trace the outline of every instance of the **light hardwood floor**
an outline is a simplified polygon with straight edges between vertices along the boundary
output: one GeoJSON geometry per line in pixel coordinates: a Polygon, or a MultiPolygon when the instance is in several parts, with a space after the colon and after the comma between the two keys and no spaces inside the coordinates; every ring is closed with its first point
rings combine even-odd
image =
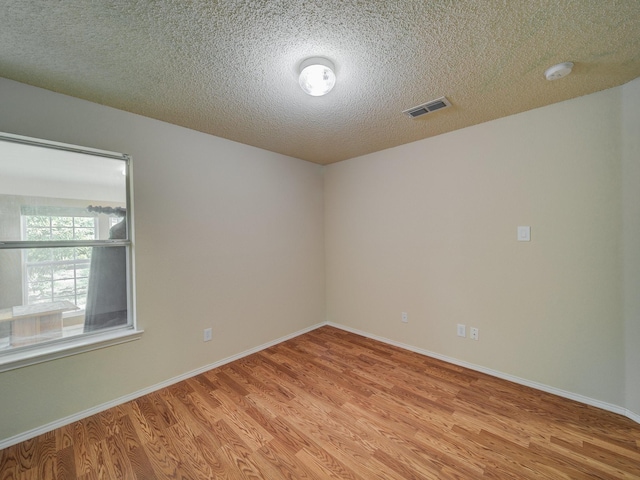
{"type": "Polygon", "coordinates": [[[530,479],[640,479],[640,426],[627,418],[416,354],[327,326],[284,343],[0,452],[0,479],[153,479],[157,478],[200,479],[307,479],[530,479]]]}

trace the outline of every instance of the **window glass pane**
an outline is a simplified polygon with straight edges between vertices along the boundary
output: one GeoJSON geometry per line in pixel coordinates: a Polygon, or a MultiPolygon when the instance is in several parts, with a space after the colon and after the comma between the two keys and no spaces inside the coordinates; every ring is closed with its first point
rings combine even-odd
{"type": "Polygon", "coordinates": [[[77,306],[81,307],[80,306],[81,302],[83,306],[86,302],[85,300],[88,290],[88,277],[76,277],[76,292],[78,300],[77,306]]]}
{"type": "Polygon", "coordinates": [[[52,284],[51,279],[43,281],[38,281],[30,282],[28,288],[28,303],[32,304],[51,301],[53,295],[52,288],[52,284]]]}
{"type": "Polygon", "coordinates": [[[126,271],[127,259],[127,252],[126,247],[94,247],[92,254],[88,280],[88,288],[85,325],[85,331],[92,331],[103,328],[113,327],[126,324],[128,316],[126,271]]]}
{"type": "Polygon", "coordinates": [[[73,299],[72,301],[75,305],[75,282],[73,278],[69,279],[64,279],[60,280],[54,279],[53,284],[53,294],[54,300],[68,299],[69,297],[73,299]]]}
{"type": "Polygon", "coordinates": [[[26,251],[26,263],[36,263],[49,261],[53,261],[52,250],[50,249],[31,249],[26,251]]]}
{"type": "Polygon", "coordinates": [[[51,240],[61,241],[62,240],[73,240],[73,228],[57,227],[52,227],[51,240]]]}
{"type": "Polygon", "coordinates": [[[127,177],[122,173],[127,171],[127,157],[102,152],[97,155],[89,150],[52,148],[35,140],[30,144],[11,141],[10,135],[0,134],[0,357],[4,350],[51,341],[64,337],[131,325],[132,317],[129,308],[129,244],[105,247],[98,243],[104,240],[128,240],[127,223],[127,177]],[[38,246],[38,242],[61,242],[66,242],[65,247],[38,246]],[[82,242],[96,242],[89,246],[77,244],[82,242]]]}
{"type": "Polygon", "coordinates": [[[25,239],[31,241],[47,241],[51,240],[51,230],[49,227],[43,228],[29,227],[25,239]]]}
{"type": "Polygon", "coordinates": [[[57,216],[55,215],[50,217],[51,219],[51,224],[54,229],[73,229],[73,217],[69,216],[57,216]]]}
{"type": "Polygon", "coordinates": [[[76,228],[74,234],[74,239],[77,240],[91,240],[95,239],[95,237],[96,233],[94,228],[76,228]]]}
{"type": "Polygon", "coordinates": [[[59,264],[52,266],[53,274],[53,279],[54,281],[58,280],[75,279],[75,266],[73,262],[69,263],[59,264]]]}
{"type": "Polygon", "coordinates": [[[26,223],[28,228],[34,229],[39,228],[46,228],[47,230],[51,227],[50,222],[51,218],[48,216],[31,215],[26,218],[26,223]]]}
{"type": "Polygon", "coordinates": [[[28,279],[29,283],[33,283],[45,281],[51,281],[53,273],[51,265],[32,265],[27,267],[28,279]]]}
{"type": "Polygon", "coordinates": [[[74,221],[76,229],[77,228],[91,229],[92,235],[95,228],[95,218],[93,217],[75,217],[74,221]]]}
{"type": "Polygon", "coordinates": [[[75,335],[130,325],[127,298],[127,246],[112,247],[39,248],[0,250],[0,266],[13,268],[0,269],[0,273],[7,288],[0,289],[0,320],[0,343],[0,350],[61,338],[66,335],[75,335]],[[29,318],[32,326],[39,321],[45,330],[40,337],[26,335],[26,331],[29,318]],[[24,261],[27,259],[43,259],[42,263],[24,261]],[[82,254],[83,258],[74,258],[74,252],[82,254]],[[17,330],[5,327],[7,325],[17,325],[17,330]],[[63,258],[72,258],[68,261],[54,260],[63,258]],[[69,318],[69,325],[65,325],[65,318],[69,318]],[[9,321],[3,328],[1,323],[9,321]],[[14,330],[16,337],[10,338],[14,330]],[[16,317],[15,321],[7,320],[16,317]]]}
{"type": "Polygon", "coordinates": [[[75,250],[75,254],[77,259],[79,260],[86,259],[91,259],[92,247],[76,247],[75,250]]]}
{"type": "Polygon", "coordinates": [[[90,269],[88,264],[84,263],[77,263],[76,266],[76,278],[79,279],[84,279],[88,278],[90,269]]]}
{"type": "Polygon", "coordinates": [[[57,262],[64,261],[70,261],[74,260],[75,256],[75,247],[65,247],[61,248],[51,249],[53,258],[52,260],[57,262]]]}
{"type": "Polygon", "coordinates": [[[56,300],[60,297],[66,297],[73,296],[75,292],[75,282],[73,278],[69,279],[53,279],[53,295],[56,300]]]}
{"type": "Polygon", "coordinates": [[[123,173],[127,163],[121,159],[101,157],[89,154],[44,148],[37,146],[4,141],[0,141],[0,241],[17,241],[22,240],[39,241],[79,239],[110,239],[109,218],[118,220],[124,217],[126,210],[126,177],[123,173]],[[28,237],[21,236],[20,215],[27,217],[24,227],[30,230],[28,237]],[[93,223],[95,218],[105,218],[104,229],[93,223]],[[2,225],[6,221],[19,222],[14,225],[2,225]],[[97,237],[87,232],[95,228],[97,237]]]}

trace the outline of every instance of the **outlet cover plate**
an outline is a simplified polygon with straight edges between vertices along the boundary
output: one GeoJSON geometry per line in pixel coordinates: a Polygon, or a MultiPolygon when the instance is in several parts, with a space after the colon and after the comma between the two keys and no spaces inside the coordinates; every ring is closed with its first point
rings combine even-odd
{"type": "Polygon", "coordinates": [[[474,327],[471,327],[470,332],[470,338],[474,340],[478,340],[479,338],[479,329],[474,327]]]}
{"type": "Polygon", "coordinates": [[[518,226],[517,231],[517,240],[520,241],[524,241],[526,242],[531,241],[531,227],[529,226],[518,226]]]}
{"type": "Polygon", "coordinates": [[[207,329],[204,329],[203,339],[206,343],[207,342],[212,340],[212,328],[206,328],[207,329]]]}

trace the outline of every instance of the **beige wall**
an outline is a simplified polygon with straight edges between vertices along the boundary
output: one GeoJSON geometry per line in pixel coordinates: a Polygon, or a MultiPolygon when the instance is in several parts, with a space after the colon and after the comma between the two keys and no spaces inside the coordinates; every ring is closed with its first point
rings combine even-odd
{"type": "Polygon", "coordinates": [[[61,95],[0,79],[0,131],[128,153],[133,156],[137,305],[138,324],[146,333],[137,341],[0,374],[0,441],[134,392],[324,321],[323,172],[320,166],[61,95]],[[205,327],[213,327],[213,342],[202,342],[205,327]]]}
{"type": "MultiPolygon", "coordinates": [[[[328,166],[325,177],[325,217],[327,269],[327,320],[465,362],[619,406],[625,406],[625,327],[622,304],[622,243],[621,88],[617,88],[328,166]],[[456,337],[457,323],[479,328],[480,341],[456,337]],[[518,225],[531,225],[532,242],[516,242],[518,225]],[[401,312],[408,312],[409,323],[401,323],[401,312]]],[[[419,121],[429,129],[429,117],[419,121]]]]}
{"type": "Polygon", "coordinates": [[[86,102],[0,79],[0,130],[133,154],[137,270],[138,320],[145,333],[139,341],[0,374],[0,441],[131,393],[327,320],[440,354],[626,408],[640,415],[640,311],[640,251],[637,247],[640,234],[640,169],[638,132],[640,128],[640,79],[621,87],[326,167],[322,167],[86,102]],[[455,336],[457,322],[480,328],[479,342],[455,336]],[[515,241],[517,225],[532,226],[532,242],[515,241]],[[202,329],[213,326],[214,341],[202,343],[202,329]],[[406,325],[399,318],[404,310],[410,317],[406,325]]]}
{"type": "Polygon", "coordinates": [[[623,133],[623,224],[624,306],[626,354],[626,408],[640,417],[640,78],[622,87],[623,133]]]}

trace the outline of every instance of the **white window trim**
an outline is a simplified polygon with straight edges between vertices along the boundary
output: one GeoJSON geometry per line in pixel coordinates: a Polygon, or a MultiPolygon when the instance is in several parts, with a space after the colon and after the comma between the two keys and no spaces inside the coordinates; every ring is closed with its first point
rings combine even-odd
{"type": "Polygon", "coordinates": [[[25,347],[15,352],[8,351],[0,356],[0,373],[7,371],[41,363],[115,345],[137,340],[142,336],[143,330],[136,330],[134,326],[123,329],[119,329],[91,334],[86,334],[56,341],[50,344],[37,344],[29,347],[25,347]]]}

